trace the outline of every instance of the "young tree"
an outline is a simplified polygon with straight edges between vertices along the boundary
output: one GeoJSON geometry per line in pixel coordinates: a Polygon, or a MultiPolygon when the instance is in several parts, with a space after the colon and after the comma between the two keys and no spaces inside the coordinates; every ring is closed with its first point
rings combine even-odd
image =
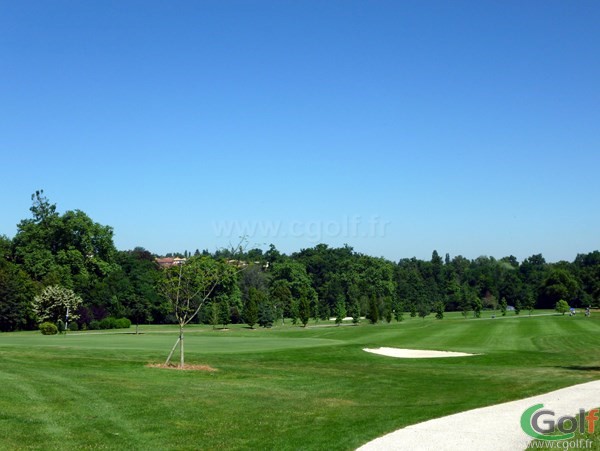
{"type": "MultiPolygon", "coordinates": [[[[352,320],[353,324],[357,325],[360,321],[360,290],[358,286],[355,282],[350,282],[347,288],[347,296],[346,296],[348,308],[348,315],[352,316],[352,320]]],[[[350,270],[350,276],[355,274],[350,270]]]]}
{"type": "Polygon", "coordinates": [[[264,301],[259,304],[258,309],[258,324],[262,327],[267,328],[271,328],[273,324],[275,318],[272,303],[265,299],[264,301]]]}
{"type": "Polygon", "coordinates": [[[369,306],[368,315],[367,319],[372,323],[370,324],[376,324],[379,320],[379,310],[377,302],[375,295],[372,295],[369,302],[369,306]]]}
{"type": "Polygon", "coordinates": [[[160,291],[170,304],[179,326],[179,336],[175,343],[166,360],[165,365],[168,365],[178,345],[180,353],[180,368],[184,367],[185,363],[184,354],[184,329],[197,315],[205,303],[215,291],[219,285],[231,285],[231,280],[235,280],[238,269],[236,267],[228,264],[224,261],[219,261],[209,257],[190,257],[185,263],[164,269],[160,283],[160,291]]]}
{"type": "Polygon", "coordinates": [[[403,315],[404,313],[401,307],[399,305],[394,311],[394,316],[397,322],[399,322],[403,321],[403,315]]]}
{"type": "Polygon", "coordinates": [[[355,298],[352,303],[351,307],[351,311],[352,319],[353,324],[358,325],[360,321],[360,305],[358,299],[359,298],[355,298]]]}
{"type": "Polygon", "coordinates": [[[306,327],[310,318],[311,311],[310,306],[310,302],[308,298],[304,295],[300,298],[299,307],[299,318],[303,325],[303,327],[306,327]]]}
{"type": "Polygon", "coordinates": [[[215,330],[219,322],[219,314],[220,312],[219,305],[215,299],[213,299],[210,303],[210,307],[209,312],[210,316],[209,318],[211,326],[212,324],[213,330],[215,330]]]}
{"type": "Polygon", "coordinates": [[[339,296],[337,301],[336,308],[336,317],[335,321],[338,326],[340,325],[345,317],[347,312],[346,311],[345,300],[343,296],[344,295],[340,296],[339,296]]]}
{"type": "Polygon", "coordinates": [[[480,318],[481,316],[481,311],[483,306],[482,303],[481,299],[477,296],[472,299],[472,307],[474,314],[475,318],[480,318]]]}
{"type": "Polygon", "coordinates": [[[224,330],[231,321],[231,315],[230,306],[228,301],[226,297],[220,299],[219,306],[219,323],[223,325],[224,330]]]}
{"type": "Polygon", "coordinates": [[[505,298],[503,297],[501,300],[499,305],[501,313],[502,316],[506,316],[507,308],[507,302],[505,298]]]}
{"type": "Polygon", "coordinates": [[[244,308],[243,318],[246,323],[250,326],[250,328],[254,329],[254,325],[258,322],[258,306],[262,299],[262,292],[252,286],[249,290],[248,299],[244,308]]]}
{"type": "Polygon", "coordinates": [[[399,322],[403,321],[404,306],[403,305],[402,301],[397,297],[396,297],[393,303],[393,314],[396,321],[399,322]]]}
{"type": "Polygon", "coordinates": [[[470,295],[471,291],[467,286],[462,286],[461,293],[459,299],[459,306],[461,313],[466,320],[471,309],[470,295]]]}
{"type": "Polygon", "coordinates": [[[392,309],[387,306],[385,306],[384,311],[384,318],[387,324],[391,323],[391,322],[393,318],[393,314],[392,309]]]}
{"type": "Polygon", "coordinates": [[[415,317],[417,316],[417,307],[415,303],[411,303],[410,306],[410,317],[414,318],[415,317]]]}
{"type": "Polygon", "coordinates": [[[388,324],[391,323],[393,316],[392,298],[388,296],[384,298],[384,315],[383,315],[385,320],[388,324]]]}
{"type": "Polygon", "coordinates": [[[555,309],[558,313],[562,313],[563,315],[570,310],[570,306],[569,305],[565,300],[561,299],[556,304],[555,309]]]}
{"type": "Polygon", "coordinates": [[[74,320],[78,318],[77,310],[83,302],[82,298],[75,294],[72,290],[56,285],[46,287],[41,294],[35,297],[32,305],[34,311],[40,322],[44,322],[48,321],[56,324],[59,320],[63,320],[67,327],[70,319],[74,320]]]}
{"type": "Polygon", "coordinates": [[[522,307],[521,301],[518,299],[516,299],[514,307],[515,315],[519,315],[522,307]]]}
{"type": "Polygon", "coordinates": [[[443,319],[444,315],[445,307],[444,303],[440,301],[438,301],[435,306],[436,315],[436,319],[443,319]]]}
{"type": "Polygon", "coordinates": [[[431,309],[429,304],[426,302],[422,301],[422,303],[421,301],[417,307],[418,315],[418,316],[424,319],[427,316],[431,313],[431,309]]]}
{"type": "Polygon", "coordinates": [[[531,316],[532,313],[535,307],[535,300],[533,294],[529,291],[528,291],[525,296],[523,304],[523,308],[529,312],[527,313],[531,316]]]}

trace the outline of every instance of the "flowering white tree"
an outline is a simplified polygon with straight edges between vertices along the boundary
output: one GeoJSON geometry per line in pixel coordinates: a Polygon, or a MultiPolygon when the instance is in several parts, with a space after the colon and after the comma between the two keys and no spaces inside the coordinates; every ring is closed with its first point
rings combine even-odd
{"type": "Polygon", "coordinates": [[[40,295],[36,296],[31,304],[40,322],[47,321],[55,323],[59,320],[65,321],[65,328],[68,327],[68,323],[69,319],[76,320],[79,316],[76,311],[83,301],[81,297],[76,294],[71,290],[58,285],[53,285],[45,288],[40,295]]]}

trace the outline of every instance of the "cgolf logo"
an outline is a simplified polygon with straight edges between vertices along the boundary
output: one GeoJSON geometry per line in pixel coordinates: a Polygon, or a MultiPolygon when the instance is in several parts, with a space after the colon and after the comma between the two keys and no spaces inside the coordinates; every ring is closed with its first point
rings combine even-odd
{"type": "Polygon", "coordinates": [[[531,437],[537,439],[551,441],[567,440],[573,438],[576,431],[583,433],[587,432],[591,434],[594,433],[596,422],[599,418],[600,409],[592,409],[586,416],[585,409],[579,409],[579,413],[575,416],[564,415],[555,420],[555,412],[548,409],[543,409],[544,404],[537,404],[525,410],[521,417],[521,427],[523,431],[531,437]]]}

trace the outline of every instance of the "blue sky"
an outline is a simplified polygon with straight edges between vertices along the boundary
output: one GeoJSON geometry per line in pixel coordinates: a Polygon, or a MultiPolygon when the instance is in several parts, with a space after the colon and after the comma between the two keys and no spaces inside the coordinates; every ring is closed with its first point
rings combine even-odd
{"type": "Polygon", "coordinates": [[[596,1],[197,1],[193,2],[117,1],[24,1],[0,4],[0,153],[2,160],[0,235],[15,236],[17,222],[29,216],[30,194],[41,187],[60,212],[80,208],[95,221],[113,227],[119,250],[142,246],[156,253],[222,247],[246,233],[251,247],[271,244],[288,253],[323,242],[336,246],[348,243],[358,251],[395,260],[405,257],[430,258],[432,250],[469,257],[516,255],[520,260],[540,252],[550,261],[571,260],[579,253],[599,249],[600,145],[600,4],[596,1]]]}

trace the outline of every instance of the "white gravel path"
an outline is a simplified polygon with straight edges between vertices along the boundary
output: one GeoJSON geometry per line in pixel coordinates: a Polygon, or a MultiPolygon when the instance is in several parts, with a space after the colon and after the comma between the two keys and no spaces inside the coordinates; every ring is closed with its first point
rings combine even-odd
{"type": "Polygon", "coordinates": [[[358,448],[362,451],[387,450],[399,450],[422,451],[430,450],[441,451],[471,450],[486,451],[506,451],[525,450],[532,438],[525,434],[520,427],[520,417],[526,409],[537,404],[544,404],[544,408],[555,411],[555,420],[564,415],[576,415],[581,407],[587,411],[600,406],[600,380],[598,380],[519,400],[472,410],[428,421],[403,428],[372,441],[358,448]]]}

